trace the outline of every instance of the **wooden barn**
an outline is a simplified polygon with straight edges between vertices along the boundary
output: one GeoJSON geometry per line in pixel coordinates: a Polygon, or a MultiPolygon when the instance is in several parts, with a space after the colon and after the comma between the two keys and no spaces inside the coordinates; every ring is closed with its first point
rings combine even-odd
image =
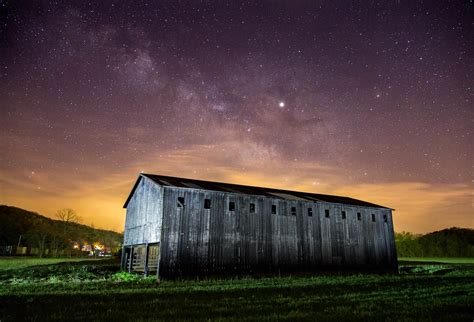
{"type": "Polygon", "coordinates": [[[124,270],[142,272],[168,278],[200,275],[310,271],[332,269],[371,270],[397,272],[397,263],[392,216],[392,209],[352,198],[197,180],[149,174],[140,174],[124,206],[126,213],[122,266],[124,270]]]}

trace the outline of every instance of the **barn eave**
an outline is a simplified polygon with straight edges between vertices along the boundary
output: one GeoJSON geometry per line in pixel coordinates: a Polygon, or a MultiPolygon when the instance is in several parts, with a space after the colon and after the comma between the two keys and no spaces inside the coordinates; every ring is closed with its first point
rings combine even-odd
{"type": "Polygon", "coordinates": [[[294,191],[270,188],[249,186],[200,180],[165,176],[141,173],[138,178],[127,199],[123,207],[126,208],[140,182],[144,177],[150,180],[156,184],[163,187],[177,188],[191,190],[214,191],[247,195],[261,196],[269,198],[288,200],[304,200],[312,202],[320,202],[353,206],[362,206],[372,208],[381,208],[395,210],[392,208],[348,197],[318,194],[306,192],[294,191]]]}
{"type": "MultiPolygon", "coordinates": [[[[123,208],[127,208],[128,204],[130,201],[135,191],[139,185],[142,179],[147,177],[142,174],[140,174],[137,179],[132,189],[127,198],[125,204],[124,202],[123,208]]],[[[160,184],[153,180],[152,180],[155,184],[159,185],[160,184]]]]}

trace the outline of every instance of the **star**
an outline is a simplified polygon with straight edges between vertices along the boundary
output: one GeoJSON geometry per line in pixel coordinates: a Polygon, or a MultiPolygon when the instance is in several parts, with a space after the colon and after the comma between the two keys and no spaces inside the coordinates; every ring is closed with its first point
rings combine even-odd
{"type": "MultiPolygon", "coordinates": [[[[422,5],[410,2],[401,16],[397,6],[374,7],[363,22],[351,6],[320,6],[315,2],[287,4],[288,11],[264,3],[230,6],[225,10],[203,3],[169,5],[161,2],[149,2],[146,11],[139,5],[118,2],[113,6],[76,6],[74,1],[61,1],[57,4],[45,1],[40,8],[41,19],[29,19],[33,7],[17,5],[1,21],[10,49],[0,52],[0,76],[8,80],[6,86],[0,86],[2,125],[0,133],[2,180],[16,186],[0,193],[0,204],[17,200],[20,206],[32,204],[53,214],[61,205],[50,201],[48,194],[69,201],[69,192],[80,186],[84,195],[71,201],[70,207],[85,210],[84,216],[108,228],[123,230],[122,220],[115,215],[122,210],[120,202],[102,202],[102,192],[115,201],[118,191],[109,188],[96,195],[99,181],[121,187],[119,193],[124,197],[129,187],[119,182],[134,182],[138,173],[154,173],[225,181],[237,178],[248,185],[269,177],[262,185],[276,185],[283,188],[344,190],[349,195],[363,184],[380,184],[380,190],[395,199],[387,204],[397,208],[406,208],[399,183],[408,181],[431,185],[432,189],[417,189],[416,199],[443,191],[461,198],[442,198],[447,202],[441,206],[434,197],[425,210],[427,218],[435,216],[447,224],[450,218],[442,215],[442,207],[454,207],[459,217],[472,226],[468,186],[472,184],[471,104],[472,77],[469,73],[469,48],[465,28],[471,24],[463,2],[447,2],[441,7],[428,1],[422,5]],[[416,18],[407,26],[405,14],[416,13],[416,18]],[[82,207],[86,196],[93,207],[82,207]],[[33,190],[35,200],[25,201],[33,190]],[[22,178],[32,184],[21,184],[22,178]],[[95,209],[104,215],[95,216],[95,209]]],[[[410,229],[402,221],[411,215],[407,212],[399,216],[398,229],[410,229]]],[[[418,233],[429,228],[420,221],[420,226],[411,228],[418,233]]],[[[377,201],[378,195],[365,192],[368,201],[377,201]]]]}

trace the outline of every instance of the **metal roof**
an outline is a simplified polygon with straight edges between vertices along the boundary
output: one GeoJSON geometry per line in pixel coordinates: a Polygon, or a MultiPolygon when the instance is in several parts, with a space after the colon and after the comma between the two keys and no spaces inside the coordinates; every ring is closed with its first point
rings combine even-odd
{"type": "Polygon", "coordinates": [[[167,176],[151,174],[141,174],[131,192],[124,206],[125,209],[129,201],[142,177],[147,177],[159,185],[164,186],[207,190],[263,196],[276,199],[293,200],[304,200],[312,202],[318,201],[351,205],[370,207],[384,208],[391,209],[391,208],[348,197],[312,193],[286,190],[263,187],[250,186],[235,184],[208,181],[185,178],[167,176]]]}

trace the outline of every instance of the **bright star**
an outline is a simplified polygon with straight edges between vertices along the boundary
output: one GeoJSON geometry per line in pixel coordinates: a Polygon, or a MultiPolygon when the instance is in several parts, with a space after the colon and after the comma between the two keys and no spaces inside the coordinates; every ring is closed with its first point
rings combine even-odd
{"type": "Polygon", "coordinates": [[[285,105],[285,103],[283,102],[279,102],[279,107],[283,108],[285,105]]]}

